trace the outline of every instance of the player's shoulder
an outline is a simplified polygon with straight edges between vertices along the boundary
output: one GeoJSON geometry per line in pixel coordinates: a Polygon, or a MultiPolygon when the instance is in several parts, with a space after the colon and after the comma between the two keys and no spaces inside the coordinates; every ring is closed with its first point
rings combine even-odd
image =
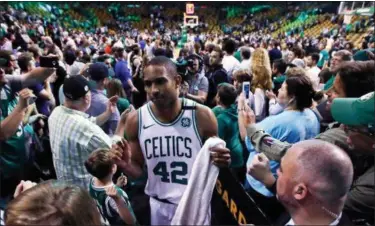
{"type": "Polygon", "coordinates": [[[202,125],[205,124],[210,124],[214,121],[216,121],[216,118],[212,110],[208,107],[204,105],[197,103],[196,104],[196,117],[198,124],[202,125]]]}
{"type": "Polygon", "coordinates": [[[126,120],[125,126],[125,130],[128,137],[129,138],[133,137],[137,137],[138,135],[138,131],[139,113],[140,109],[136,110],[135,110],[131,112],[130,112],[126,120]]]}
{"type": "Polygon", "coordinates": [[[208,116],[208,115],[213,114],[212,110],[208,107],[204,105],[197,103],[196,104],[196,108],[197,114],[208,116]]]}

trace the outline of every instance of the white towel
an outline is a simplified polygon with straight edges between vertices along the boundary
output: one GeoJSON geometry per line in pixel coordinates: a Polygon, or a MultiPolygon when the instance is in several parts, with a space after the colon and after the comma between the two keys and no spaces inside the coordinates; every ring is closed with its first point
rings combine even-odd
{"type": "Polygon", "coordinates": [[[170,225],[210,225],[210,215],[211,217],[210,208],[212,195],[217,179],[219,172],[219,168],[212,163],[210,159],[210,153],[209,149],[216,146],[225,148],[226,144],[222,139],[215,137],[213,138],[209,138],[199,152],[194,163],[187,187],[180,201],[174,216],[170,225]]]}

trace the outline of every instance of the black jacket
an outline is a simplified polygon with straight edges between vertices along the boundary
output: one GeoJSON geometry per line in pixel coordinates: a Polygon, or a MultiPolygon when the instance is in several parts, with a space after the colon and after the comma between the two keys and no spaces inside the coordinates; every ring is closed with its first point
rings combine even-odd
{"type": "Polygon", "coordinates": [[[228,75],[226,71],[223,67],[224,66],[220,65],[215,67],[209,69],[209,70],[206,74],[207,79],[208,77],[209,85],[209,89],[207,98],[206,105],[210,107],[214,107],[215,105],[213,102],[214,99],[217,93],[217,86],[221,83],[227,82],[228,84],[229,80],[228,75]]]}

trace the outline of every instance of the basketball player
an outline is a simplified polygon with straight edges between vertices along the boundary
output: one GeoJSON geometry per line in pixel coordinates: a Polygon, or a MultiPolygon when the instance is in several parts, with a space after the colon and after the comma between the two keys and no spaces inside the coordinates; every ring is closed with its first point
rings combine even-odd
{"type": "MultiPolygon", "coordinates": [[[[214,115],[210,109],[191,100],[178,98],[181,79],[173,62],[168,58],[160,56],[152,59],[144,70],[144,78],[145,90],[149,98],[150,102],[139,109],[129,114],[125,128],[129,143],[125,142],[127,147],[126,154],[122,154],[122,160],[118,165],[128,176],[136,178],[141,176],[145,165],[147,166],[148,180],[145,190],[146,194],[150,196],[151,220],[151,225],[170,225],[176,209],[187,185],[194,161],[205,140],[211,137],[217,136],[217,122],[214,115]]],[[[214,164],[220,167],[227,167],[230,163],[230,151],[225,148],[212,148],[211,153],[211,158],[214,164]]]]}

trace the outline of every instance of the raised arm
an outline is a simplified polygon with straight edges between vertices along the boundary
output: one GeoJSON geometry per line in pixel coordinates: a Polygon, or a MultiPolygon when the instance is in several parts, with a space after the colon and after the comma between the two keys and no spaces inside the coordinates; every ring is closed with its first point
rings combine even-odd
{"type": "Polygon", "coordinates": [[[46,79],[54,73],[56,72],[56,69],[52,68],[46,68],[38,67],[29,72],[22,75],[21,76],[21,81],[23,85],[23,87],[28,87],[36,84],[36,83],[45,81],[46,79]]]}
{"type": "Polygon", "coordinates": [[[32,93],[30,89],[25,89],[19,92],[19,101],[17,105],[13,111],[3,120],[1,121],[0,138],[1,141],[6,140],[15,134],[25,116],[26,110],[28,106],[27,101],[27,99],[31,97],[32,93]]]}

